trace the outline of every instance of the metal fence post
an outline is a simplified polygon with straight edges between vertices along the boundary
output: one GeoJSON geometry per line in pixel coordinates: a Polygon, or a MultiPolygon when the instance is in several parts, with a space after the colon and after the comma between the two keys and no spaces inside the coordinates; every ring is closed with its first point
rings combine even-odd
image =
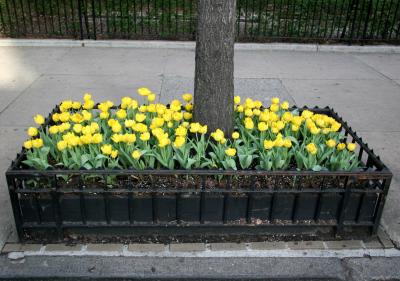
{"type": "Polygon", "coordinates": [[[353,36],[354,36],[354,32],[356,20],[358,9],[359,4],[359,0],[355,0],[355,4],[353,10],[354,8],[354,13],[352,22],[352,26],[351,28],[349,44],[351,45],[354,39],[353,36]]]}
{"type": "Polygon", "coordinates": [[[79,19],[80,33],[80,40],[83,40],[84,38],[83,32],[83,28],[82,15],[83,17],[82,10],[82,0],[78,0],[78,15],[79,19]]]}
{"type": "Polygon", "coordinates": [[[366,39],[366,35],[368,27],[368,22],[369,24],[372,8],[373,4],[373,0],[370,0],[368,5],[366,18],[365,21],[363,33],[362,38],[364,40],[366,39]]]}

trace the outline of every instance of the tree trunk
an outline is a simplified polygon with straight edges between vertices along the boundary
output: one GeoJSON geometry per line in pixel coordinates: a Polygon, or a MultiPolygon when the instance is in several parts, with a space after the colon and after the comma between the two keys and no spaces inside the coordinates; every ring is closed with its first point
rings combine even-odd
{"type": "Polygon", "coordinates": [[[208,133],[220,129],[224,131],[226,137],[230,137],[233,130],[234,108],[234,52],[236,9],[236,0],[198,0],[198,12],[196,42],[196,56],[194,98],[194,120],[199,123],[208,125],[208,133]]]}

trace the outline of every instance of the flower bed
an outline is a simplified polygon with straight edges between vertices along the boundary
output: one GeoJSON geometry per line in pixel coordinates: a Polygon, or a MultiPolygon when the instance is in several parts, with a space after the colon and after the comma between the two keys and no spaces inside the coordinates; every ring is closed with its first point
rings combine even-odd
{"type": "Polygon", "coordinates": [[[260,102],[248,99],[241,105],[239,97],[235,97],[235,131],[229,139],[220,129],[207,135],[207,126],[190,122],[192,115],[191,94],[183,95],[186,105],[175,99],[169,106],[153,103],[155,95],[143,87],[138,93],[147,97],[148,103],[140,106],[133,98],[123,98],[120,106],[116,107],[110,102],[95,104],[90,95],[85,95],[83,103],[64,100],[46,119],[37,114],[34,121],[42,127],[28,129],[29,140],[24,143],[24,149],[6,173],[17,229],[21,239],[26,239],[40,232],[62,237],[68,232],[78,229],[85,229],[94,234],[103,229],[115,234],[123,230],[135,235],[160,233],[209,235],[238,234],[249,235],[275,233],[283,234],[319,231],[324,228],[338,232],[360,229],[376,232],[392,176],[389,170],[335,112],[329,108],[297,109],[274,98],[267,109],[260,102]]]}

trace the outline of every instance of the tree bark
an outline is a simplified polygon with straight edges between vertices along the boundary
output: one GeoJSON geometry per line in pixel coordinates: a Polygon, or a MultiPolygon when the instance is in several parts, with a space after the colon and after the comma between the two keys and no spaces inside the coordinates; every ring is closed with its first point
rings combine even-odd
{"type": "Polygon", "coordinates": [[[233,130],[234,116],[234,44],[235,40],[236,0],[198,0],[198,12],[196,40],[196,56],[194,98],[194,120],[199,123],[208,125],[208,133],[220,129],[224,131],[226,137],[230,137],[233,130]]]}

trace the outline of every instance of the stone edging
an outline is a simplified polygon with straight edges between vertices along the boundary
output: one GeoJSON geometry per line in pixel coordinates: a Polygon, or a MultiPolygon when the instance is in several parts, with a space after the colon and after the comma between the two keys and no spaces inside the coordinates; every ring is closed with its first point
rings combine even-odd
{"type": "Polygon", "coordinates": [[[377,257],[382,256],[400,257],[400,250],[396,249],[392,243],[375,240],[364,242],[360,240],[346,240],[344,241],[312,241],[290,242],[264,242],[242,243],[212,243],[208,244],[204,243],[158,244],[80,244],[75,245],[55,244],[42,245],[40,244],[22,244],[10,243],[5,245],[2,251],[3,254],[8,254],[9,259],[18,259],[25,256],[137,256],[172,257],[338,257],[338,258],[371,256],[377,257]]]}
{"type": "MultiPolygon", "coordinates": [[[[195,46],[195,42],[189,41],[177,41],[145,40],[81,40],[59,39],[7,39],[0,39],[0,47],[97,47],[120,48],[149,48],[172,49],[185,49],[194,50],[195,46]]],[[[285,43],[235,43],[235,50],[253,51],[257,50],[274,51],[295,51],[318,52],[335,52],[348,53],[352,52],[357,53],[400,53],[400,46],[384,45],[363,46],[331,45],[307,44],[285,43]]]]}

